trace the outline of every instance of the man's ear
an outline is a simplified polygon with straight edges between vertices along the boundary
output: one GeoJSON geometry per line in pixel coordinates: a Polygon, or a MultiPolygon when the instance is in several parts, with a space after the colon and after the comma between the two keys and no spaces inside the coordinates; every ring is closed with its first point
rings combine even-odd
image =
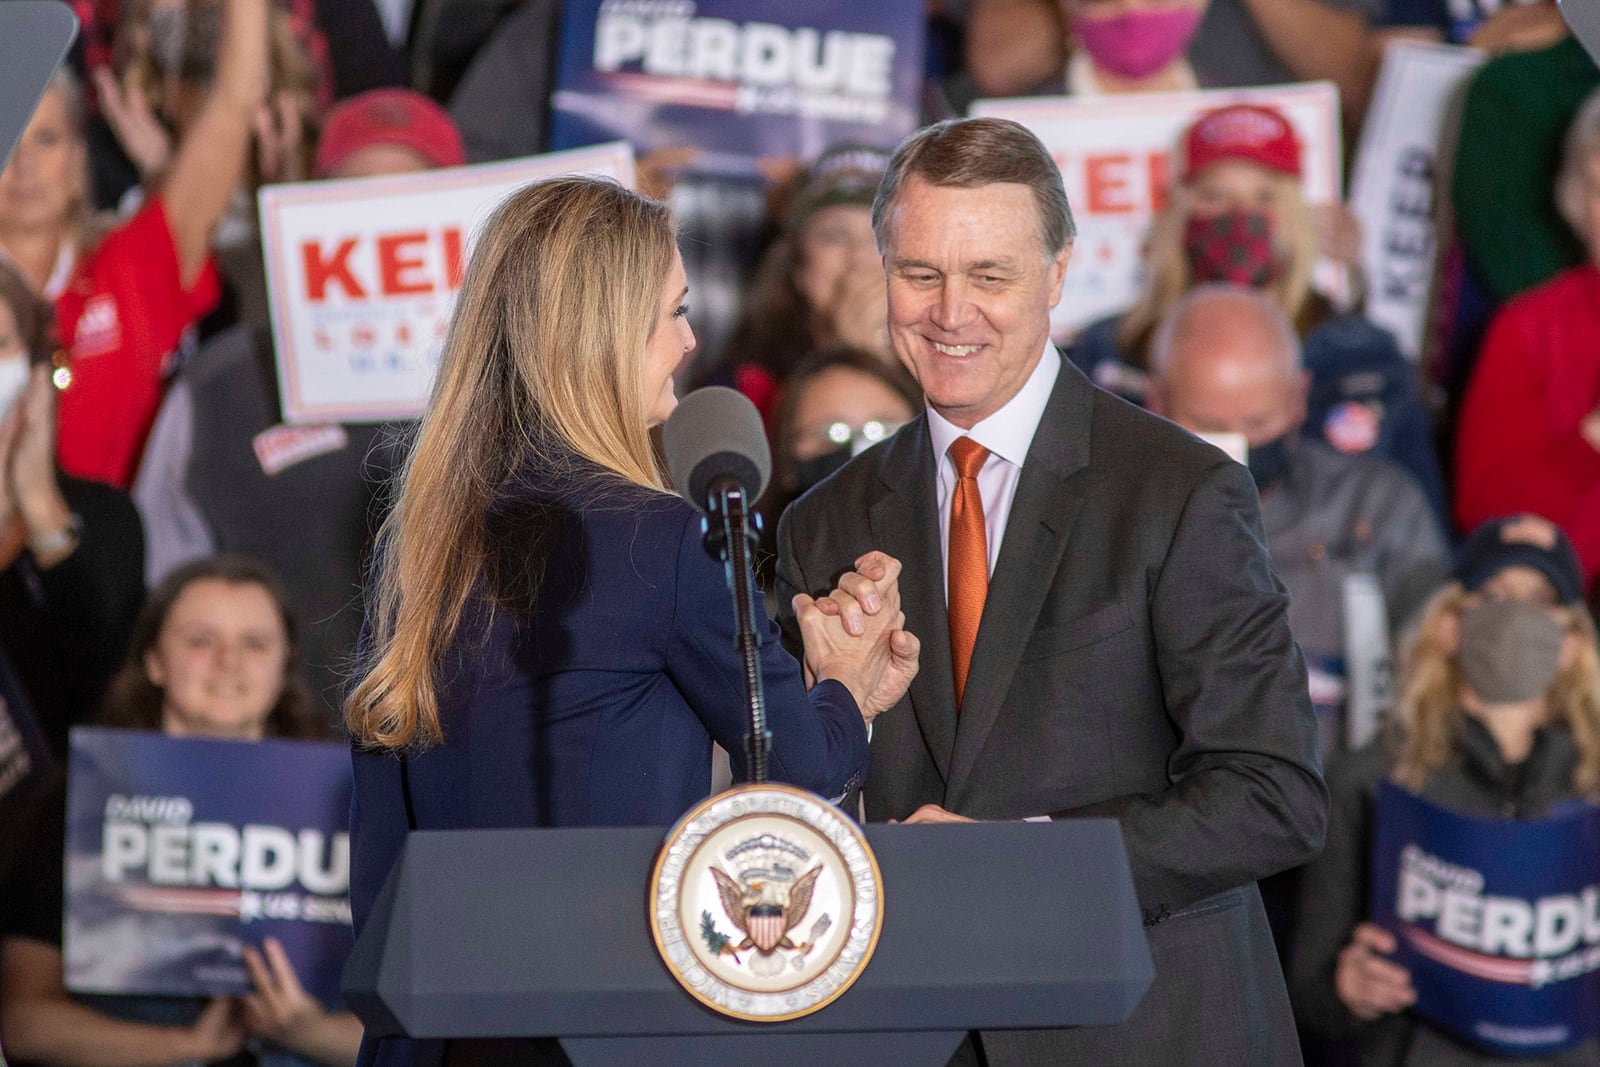
{"type": "Polygon", "coordinates": [[[1060,302],[1065,274],[1074,248],[1074,242],[1069,241],[1060,253],[1049,261],[1047,268],[1047,283],[1050,295],[1049,306],[1053,310],[1060,302]]]}

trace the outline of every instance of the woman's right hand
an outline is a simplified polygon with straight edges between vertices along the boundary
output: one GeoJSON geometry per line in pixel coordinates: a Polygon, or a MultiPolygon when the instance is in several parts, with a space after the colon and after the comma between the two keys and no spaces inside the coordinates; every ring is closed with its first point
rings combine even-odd
{"type": "Polygon", "coordinates": [[[1361,923],[1355,930],[1351,942],[1339,955],[1334,976],[1335,992],[1355,1019],[1365,1022],[1409,1008],[1417,999],[1409,973],[1404,967],[1381,957],[1394,951],[1396,943],[1392,933],[1372,923],[1361,923]]]}
{"type": "Polygon", "coordinates": [[[881,552],[870,552],[856,561],[856,570],[841,578],[839,587],[819,602],[802,593],[792,601],[801,631],[807,680],[837,680],[850,689],[867,724],[900,700],[919,668],[920,641],[905,629],[898,592],[899,561],[881,552]]]}

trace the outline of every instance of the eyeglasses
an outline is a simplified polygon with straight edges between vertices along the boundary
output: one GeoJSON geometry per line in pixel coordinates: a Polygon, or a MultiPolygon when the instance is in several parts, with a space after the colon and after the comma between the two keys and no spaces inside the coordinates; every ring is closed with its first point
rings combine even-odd
{"type": "Polygon", "coordinates": [[[803,454],[819,454],[850,446],[854,455],[891,436],[903,424],[895,421],[874,419],[855,426],[846,421],[838,420],[826,423],[814,423],[798,428],[795,434],[794,451],[803,454]]]}

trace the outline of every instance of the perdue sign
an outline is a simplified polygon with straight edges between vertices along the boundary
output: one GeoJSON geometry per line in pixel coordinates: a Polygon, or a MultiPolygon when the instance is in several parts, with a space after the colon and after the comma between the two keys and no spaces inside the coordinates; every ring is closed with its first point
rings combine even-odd
{"type": "Polygon", "coordinates": [[[590,173],[633,185],[633,153],[627,144],[620,142],[517,160],[400,176],[271,186],[261,189],[259,201],[283,418],[290,423],[373,422],[417,417],[425,406],[457,291],[463,278],[473,236],[491,211],[512,191],[534,180],[572,173],[590,173]]]}

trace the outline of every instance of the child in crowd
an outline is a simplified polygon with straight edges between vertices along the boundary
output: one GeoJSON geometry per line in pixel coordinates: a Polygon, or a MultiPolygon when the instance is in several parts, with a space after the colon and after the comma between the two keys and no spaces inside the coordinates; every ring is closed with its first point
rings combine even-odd
{"type": "MultiPolygon", "coordinates": [[[[355,1062],[362,1027],[351,1013],[327,1013],[302,987],[281,945],[271,939],[244,954],[255,991],[241,998],[204,1000],[119,996],[77,997],[65,989],[62,939],[65,789],[62,783],[8,884],[0,887],[0,1034],[13,1067],[35,1064],[68,1067],[108,1064],[136,1067],[201,1063],[245,1067],[300,1067],[305,1064],[349,1065],[355,1062]]],[[[113,684],[103,718],[107,725],[163,732],[168,735],[256,741],[266,737],[309,738],[321,733],[309,691],[300,675],[300,653],[278,579],[257,563],[240,557],[215,557],[181,566],[153,591],[135,627],[130,652],[113,684]]]]}

